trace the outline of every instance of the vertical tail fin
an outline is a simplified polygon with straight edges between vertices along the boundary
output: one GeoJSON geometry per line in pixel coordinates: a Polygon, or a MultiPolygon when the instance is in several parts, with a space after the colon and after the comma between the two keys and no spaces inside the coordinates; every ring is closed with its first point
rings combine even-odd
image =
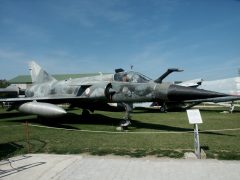
{"type": "Polygon", "coordinates": [[[39,66],[36,62],[32,61],[30,62],[29,63],[29,68],[32,81],[32,83],[41,83],[51,81],[55,81],[56,79],[50,75],[39,66]]]}

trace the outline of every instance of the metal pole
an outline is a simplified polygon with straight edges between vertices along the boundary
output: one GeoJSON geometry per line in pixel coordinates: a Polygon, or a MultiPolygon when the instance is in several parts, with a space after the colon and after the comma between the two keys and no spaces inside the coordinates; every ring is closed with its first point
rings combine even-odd
{"type": "Polygon", "coordinates": [[[26,140],[28,147],[28,153],[30,153],[30,149],[29,136],[29,130],[28,121],[26,121],[25,124],[25,128],[26,140]]]}
{"type": "Polygon", "coordinates": [[[200,147],[199,136],[198,128],[198,124],[194,124],[194,139],[195,153],[198,159],[201,159],[200,147]]]}

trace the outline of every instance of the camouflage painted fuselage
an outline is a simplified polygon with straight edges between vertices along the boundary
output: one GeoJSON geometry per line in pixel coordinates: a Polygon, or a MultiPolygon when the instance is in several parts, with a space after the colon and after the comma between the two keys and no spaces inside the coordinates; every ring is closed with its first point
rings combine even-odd
{"type": "MultiPolygon", "coordinates": [[[[82,78],[78,78],[76,79],[71,79],[62,81],[58,81],[54,80],[49,82],[42,83],[33,85],[32,87],[26,90],[26,97],[37,98],[44,98],[46,102],[67,103],[74,103],[77,107],[78,103],[81,107],[81,103],[88,104],[101,102],[102,103],[114,102],[119,103],[149,102],[180,102],[186,100],[217,97],[223,96],[223,94],[186,87],[184,87],[166,83],[159,84],[152,81],[146,83],[128,82],[124,82],[112,81],[111,78],[109,79],[102,80],[82,78]]],[[[41,102],[41,99],[37,100],[41,102]]]]}
{"type": "Polygon", "coordinates": [[[31,97],[40,98],[42,97],[51,99],[60,97],[63,98],[76,98],[80,101],[86,99],[95,101],[100,100],[106,102],[147,102],[155,100],[167,100],[167,91],[170,84],[158,84],[153,82],[145,83],[121,82],[112,81],[110,74],[108,77],[103,78],[99,81],[99,77],[84,78],[70,79],[62,81],[57,81],[55,80],[34,85],[30,88],[26,90],[26,97],[31,97]]]}

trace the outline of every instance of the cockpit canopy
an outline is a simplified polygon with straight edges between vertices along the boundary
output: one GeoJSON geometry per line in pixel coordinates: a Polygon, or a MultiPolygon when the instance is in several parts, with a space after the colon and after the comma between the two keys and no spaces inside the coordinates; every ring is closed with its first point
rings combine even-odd
{"type": "Polygon", "coordinates": [[[151,79],[144,75],[137,72],[131,71],[126,72],[122,71],[120,72],[116,72],[114,75],[114,79],[115,81],[128,82],[143,83],[145,83],[151,81],[151,79]]]}

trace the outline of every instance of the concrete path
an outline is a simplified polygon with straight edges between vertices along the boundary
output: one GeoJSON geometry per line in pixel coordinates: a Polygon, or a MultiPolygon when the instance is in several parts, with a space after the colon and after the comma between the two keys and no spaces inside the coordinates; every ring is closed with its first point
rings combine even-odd
{"type": "Polygon", "coordinates": [[[155,179],[177,179],[179,180],[206,179],[227,180],[225,179],[240,180],[240,161],[229,161],[207,160],[187,160],[183,159],[179,160],[171,159],[166,159],[150,157],[140,158],[131,158],[116,156],[99,156],[77,155],[61,155],[39,154],[29,154],[24,156],[19,156],[11,158],[7,162],[6,160],[0,161],[0,179],[34,180],[37,179],[45,180],[52,179],[57,179],[78,180],[76,179],[89,180],[93,179],[96,180],[117,180],[134,179],[139,180],[144,179],[148,180],[155,179]]]}

